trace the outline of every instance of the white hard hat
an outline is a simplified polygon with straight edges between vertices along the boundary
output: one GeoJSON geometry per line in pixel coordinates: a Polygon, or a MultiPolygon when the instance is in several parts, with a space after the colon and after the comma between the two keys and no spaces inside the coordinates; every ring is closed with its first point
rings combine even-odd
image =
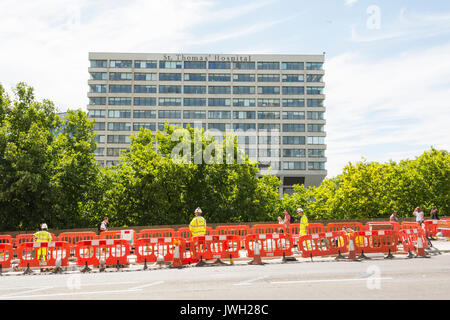
{"type": "Polygon", "coordinates": [[[48,229],[48,227],[46,223],[42,223],[44,224],[41,224],[41,229],[48,229]]]}
{"type": "Polygon", "coordinates": [[[298,212],[303,212],[303,209],[302,208],[298,208],[297,211],[298,212]]]}
{"type": "Polygon", "coordinates": [[[195,209],[195,213],[196,212],[202,213],[202,211],[200,207],[198,207],[195,209]]]}

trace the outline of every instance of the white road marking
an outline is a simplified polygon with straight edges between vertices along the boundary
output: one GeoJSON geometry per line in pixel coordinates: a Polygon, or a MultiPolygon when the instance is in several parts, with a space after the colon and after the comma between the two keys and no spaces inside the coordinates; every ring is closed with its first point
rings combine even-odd
{"type": "Polygon", "coordinates": [[[366,281],[370,279],[371,280],[392,280],[393,278],[386,277],[384,278],[376,278],[352,279],[334,279],[314,280],[301,280],[281,281],[274,281],[269,283],[274,284],[280,284],[299,283],[311,283],[330,282],[337,282],[356,281],[366,281]]]}
{"type": "Polygon", "coordinates": [[[23,296],[21,295],[33,292],[45,290],[53,288],[54,287],[49,286],[45,286],[47,287],[43,287],[30,290],[22,291],[9,294],[8,294],[4,296],[0,296],[0,298],[6,298],[13,297],[13,298],[17,296],[23,296]]]}
{"type": "Polygon", "coordinates": [[[131,291],[132,289],[133,291],[138,290],[142,290],[144,288],[153,286],[158,285],[164,283],[164,281],[159,281],[155,282],[139,286],[128,289],[131,291]]]}
{"type": "Polygon", "coordinates": [[[269,276],[264,276],[260,277],[253,279],[241,282],[234,284],[232,285],[251,285],[253,282],[267,278],[269,276]]]}

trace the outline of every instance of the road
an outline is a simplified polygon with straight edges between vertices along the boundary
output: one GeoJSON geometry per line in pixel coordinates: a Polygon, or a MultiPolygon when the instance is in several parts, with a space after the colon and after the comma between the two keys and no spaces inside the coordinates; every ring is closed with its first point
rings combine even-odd
{"type": "Polygon", "coordinates": [[[308,258],[283,264],[279,259],[270,260],[266,265],[249,265],[244,261],[236,262],[233,266],[191,267],[180,269],[161,268],[142,271],[142,265],[135,271],[116,271],[112,269],[102,273],[95,272],[82,274],[78,272],[69,272],[62,274],[9,275],[0,277],[0,300],[29,299],[47,300],[52,299],[62,300],[73,299],[87,300],[106,299],[194,299],[246,300],[251,299],[261,300],[294,299],[430,299],[436,300],[450,299],[450,253],[446,253],[439,255],[434,255],[429,259],[408,259],[403,255],[398,255],[394,260],[386,260],[380,255],[360,262],[342,261],[335,261],[331,258],[314,259],[312,263],[308,258]]]}

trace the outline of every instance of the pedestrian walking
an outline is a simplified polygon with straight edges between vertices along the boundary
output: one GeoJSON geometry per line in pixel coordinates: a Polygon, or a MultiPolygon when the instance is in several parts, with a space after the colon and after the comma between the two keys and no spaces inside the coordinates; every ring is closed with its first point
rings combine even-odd
{"type": "Polygon", "coordinates": [[[397,216],[397,212],[396,210],[392,210],[392,213],[390,217],[390,222],[397,222],[398,224],[399,220],[397,216]]]}
{"type": "Polygon", "coordinates": [[[284,213],[284,224],[286,228],[286,233],[289,233],[290,231],[291,220],[292,218],[291,216],[285,208],[284,213]]]}
{"type": "Polygon", "coordinates": [[[98,234],[99,236],[101,232],[104,232],[108,230],[107,225],[109,221],[109,218],[107,217],[105,217],[103,221],[101,223],[98,228],[98,234]]]}
{"type": "Polygon", "coordinates": [[[420,224],[421,226],[424,221],[424,213],[420,207],[416,207],[413,213],[413,214],[416,218],[416,222],[420,224]]]}

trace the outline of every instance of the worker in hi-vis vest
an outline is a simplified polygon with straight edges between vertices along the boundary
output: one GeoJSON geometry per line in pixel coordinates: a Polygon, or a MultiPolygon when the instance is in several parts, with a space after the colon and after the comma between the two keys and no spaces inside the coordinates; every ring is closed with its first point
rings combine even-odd
{"type": "MultiPolygon", "coordinates": [[[[297,211],[298,216],[300,217],[299,236],[307,235],[308,231],[308,220],[305,214],[304,213],[302,208],[298,208],[297,211]]],[[[311,245],[309,241],[307,241],[307,246],[309,250],[311,249],[311,245]]]]}
{"type": "MultiPolygon", "coordinates": [[[[52,235],[48,232],[48,227],[46,223],[41,224],[41,231],[34,233],[34,236],[33,241],[38,243],[43,242],[50,242],[54,239],[52,239],[52,235]]],[[[47,257],[47,248],[39,248],[37,252],[37,254],[38,260],[45,261],[46,261],[47,257]]]]}
{"type": "Polygon", "coordinates": [[[206,233],[206,220],[201,216],[202,212],[201,208],[198,207],[195,211],[195,216],[190,223],[189,226],[190,232],[191,230],[192,237],[200,236],[204,236],[206,233]]]}

